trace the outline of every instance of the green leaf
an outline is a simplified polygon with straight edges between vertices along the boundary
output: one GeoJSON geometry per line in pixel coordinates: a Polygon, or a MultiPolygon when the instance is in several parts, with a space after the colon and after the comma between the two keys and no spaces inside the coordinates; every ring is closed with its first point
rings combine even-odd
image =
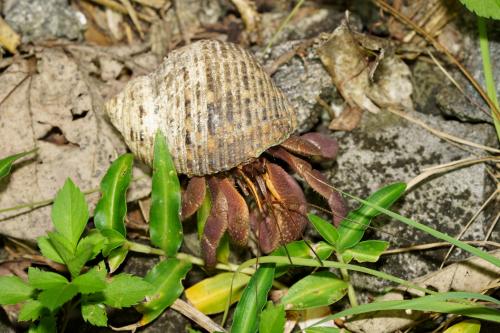
{"type": "Polygon", "coordinates": [[[106,281],[105,281],[107,273],[105,269],[104,265],[94,267],[86,273],[78,276],[71,283],[78,288],[78,292],[85,294],[100,292],[106,288],[106,281]]]}
{"type": "Polygon", "coordinates": [[[389,245],[389,243],[385,241],[375,240],[370,240],[366,241],[363,241],[357,244],[353,247],[347,250],[342,254],[343,262],[348,264],[353,258],[360,263],[365,262],[377,262],[381,254],[386,250],[389,245]]]}
{"type": "Polygon", "coordinates": [[[302,310],[315,307],[326,306],[334,303],[341,299],[347,292],[348,284],[344,281],[340,279],[334,274],[328,271],[321,271],[307,276],[296,283],[289,289],[287,294],[280,300],[280,303],[285,305],[285,310],[302,310]]]}
{"type": "Polygon", "coordinates": [[[450,327],[443,332],[445,333],[480,333],[481,325],[480,321],[474,320],[464,320],[450,327]]]}
{"type": "Polygon", "coordinates": [[[349,332],[345,330],[341,331],[339,328],[331,327],[312,327],[305,330],[306,333],[347,333],[349,332]]]}
{"type": "Polygon", "coordinates": [[[30,300],[26,301],[20,311],[18,319],[20,321],[33,321],[37,319],[43,314],[44,308],[44,307],[41,302],[31,299],[30,300]]]}
{"type": "Polygon", "coordinates": [[[65,285],[69,283],[67,279],[63,276],[59,274],[52,272],[47,271],[43,271],[37,268],[31,267],[28,270],[28,279],[31,286],[37,289],[42,289],[42,290],[60,287],[65,285]]]}
{"type": "Polygon", "coordinates": [[[210,213],[211,209],[211,198],[210,191],[206,191],[205,197],[202,203],[202,204],[196,213],[197,223],[198,238],[201,239],[203,235],[205,225],[210,213]]]}
{"type": "Polygon", "coordinates": [[[42,317],[37,325],[31,325],[29,329],[28,333],[52,333],[57,332],[56,323],[56,319],[54,314],[49,314],[51,315],[45,315],[42,317]]]}
{"type": "Polygon", "coordinates": [[[86,262],[92,258],[94,247],[91,243],[87,243],[82,246],[78,246],[76,252],[66,263],[72,277],[73,278],[77,277],[80,273],[86,262]]]}
{"type": "Polygon", "coordinates": [[[107,259],[110,270],[110,274],[116,271],[124,261],[126,258],[128,254],[128,248],[124,246],[122,246],[111,251],[107,259]]]}
{"type": "Polygon", "coordinates": [[[88,260],[92,260],[102,251],[106,243],[106,239],[98,230],[92,229],[86,237],[82,238],[78,243],[76,252],[81,253],[85,247],[91,247],[91,255],[88,260]]]}
{"type": "Polygon", "coordinates": [[[126,239],[122,234],[115,230],[111,229],[106,229],[101,231],[101,233],[105,238],[106,239],[104,247],[102,251],[103,254],[106,258],[110,253],[111,251],[123,245],[126,241],[126,239]]]}
{"type": "Polygon", "coordinates": [[[83,319],[87,322],[95,326],[102,327],[107,327],[107,315],[105,305],[100,303],[87,303],[86,301],[82,301],[81,307],[81,311],[83,319]]]}
{"type": "Polygon", "coordinates": [[[116,308],[129,307],[136,304],[145,298],[145,296],[151,294],[154,289],[150,283],[143,280],[142,278],[128,274],[123,273],[113,277],[106,287],[103,292],[105,299],[103,303],[116,308]]]}
{"type": "Polygon", "coordinates": [[[141,326],[149,323],[159,316],[166,308],[173,304],[176,299],[180,297],[184,289],[182,283],[182,281],[191,268],[191,263],[173,258],[168,258],[155,265],[147,274],[144,279],[146,281],[152,284],[155,290],[148,294],[151,298],[138,306],[138,311],[144,314],[140,321],[141,326]]]}
{"type": "Polygon", "coordinates": [[[330,245],[335,246],[339,236],[337,229],[329,222],[313,214],[308,214],[308,219],[313,225],[317,232],[322,236],[324,240],[328,242],[330,245]]]}
{"type": "Polygon", "coordinates": [[[0,160],[0,179],[1,179],[9,174],[13,163],[17,160],[32,153],[36,151],[36,149],[33,150],[16,154],[6,157],[0,160]]]}
{"type": "Polygon", "coordinates": [[[39,294],[38,299],[42,304],[50,310],[53,311],[55,310],[70,300],[78,293],[78,288],[74,285],[69,284],[57,287],[49,289],[44,290],[39,294]]]}
{"type": "Polygon", "coordinates": [[[34,289],[17,276],[0,276],[0,305],[16,304],[29,299],[33,293],[34,289]]]}
{"type": "Polygon", "coordinates": [[[65,262],[63,260],[50,241],[48,236],[42,236],[37,239],[37,243],[43,256],[53,261],[62,264],[65,262]]]}
{"type": "Polygon", "coordinates": [[[259,328],[259,333],[280,333],[284,332],[285,318],[285,311],[283,305],[273,305],[273,301],[269,301],[266,307],[261,314],[261,318],[259,328]]]}
{"type": "Polygon", "coordinates": [[[88,207],[84,195],[76,185],[68,178],[63,187],[56,195],[52,209],[52,221],[56,230],[67,239],[72,246],[72,249],[75,250],[78,241],[85,228],[89,216],[88,207]]]}
{"type": "Polygon", "coordinates": [[[180,217],[181,205],[181,197],[180,184],[178,179],[173,161],[169,152],[165,138],[161,132],[157,132],[155,140],[151,199],[150,218],[150,236],[152,244],[159,247],[164,250],[167,256],[174,256],[177,252],[183,240],[183,235],[180,217]]]}
{"type": "Polygon", "coordinates": [[[244,289],[250,280],[250,276],[240,273],[236,274],[229,272],[225,272],[203,280],[188,288],[185,292],[186,297],[192,305],[205,314],[216,314],[224,311],[231,292],[231,297],[230,304],[232,304],[240,299],[244,289]]]}
{"type": "Polygon", "coordinates": [[[231,333],[250,333],[257,332],[260,316],[262,309],[266,303],[268,293],[271,288],[274,276],[275,270],[274,264],[262,264],[251,278],[247,287],[246,287],[234,313],[233,323],[231,329],[231,333]]]}
{"type": "Polygon", "coordinates": [[[482,17],[487,18],[491,18],[496,20],[500,20],[500,2],[497,0],[460,0],[461,3],[466,6],[468,10],[473,12],[482,17]]]}
{"type": "MultiPolygon", "coordinates": [[[[309,245],[303,240],[292,242],[273,251],[271,255],[276,256],[287,256],[287,253],[290,257],[313,258],[319,258],[320,260],[324,260],[330,257],[334,250],[334,247],[325,242],[321,241],[315,244],[309,245]]],[[[275,277],[278,277],[286,273],[291,264],[277,264],[276,269],[275,277]]]]}
{"type": "Polygon", "coordinates": [[[94,214],[94,222],[98,230],[113,229],[119,232],[123,235],[127,235],[124,221],[127,209],[126,193],[131,179],[133,159],[133,154],[124,154],[114,161],[103,178],[100,185],[102,196],[97,205],[94,214]]]}
{"type": "Polygon", "coordinates": [[[61,234],[57,232],[48,232],[48,238],[51,245],[56,251],[59,256],[63,261],[66,265],[73,257],[76,250],[67,238],[61,234]]]}
{"type": "Polygon", "coordinates": [[[500,301],[488,296],[476,293],[458,292],[447,292],[415,298],[410,300],[380,301],[364,304],[324,317],[313,325],[343,317],[377,311],[394,310],[412,310],[430,312],[457,314],[479,319],[487,320],[496,322],[500,322],[500,311],[475,304],[469,304],[450,302],[447,300],[473,299],[477,299],[493,303],[499,305],[500,301]]]}
{"type": "MultiPolygon", "coordinates": [[[[378,210],[368,205],[364,204],[357,209],[351,212],[342,220],[338,229],[339,237],[337,243],[337,251],[341,253],[357,244],[362,238],[366,229],[369,225],[372,219],[380,214],[378,210]]],[[[378,190],[367,198],[366,201],[377,205],[384,208],[389,208],[406,190],[406,183],[393,183],[378,190]]]]}

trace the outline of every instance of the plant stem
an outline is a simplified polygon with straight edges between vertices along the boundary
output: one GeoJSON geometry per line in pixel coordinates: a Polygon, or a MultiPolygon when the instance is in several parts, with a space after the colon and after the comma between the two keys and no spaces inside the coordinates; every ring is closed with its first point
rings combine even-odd
{"type": "MultiPolygon", "coordinates": [[[[348,288],[347,292],[349,300],[351,307],[359,306],[358,305],[356,294],[354,288],[351,283],[350,281],[350,277],[347,269],[343,268],[340,268],[340,270],[343,280],[348,284],[348,288]]],[[[337,253],[336,255],[339,262],[343,264],[344,264],[341,254],[337,253]]]]}
{"type": "MultiPolygon", "coordinates": [[[[485,83],[488,96],[498,109],[499,105],[495,88],[495,84],[490,59],[488,42],[486,20],[482,17],[478,16],[478,26],[480,46],[481,53],[483,64],[483,71],[485,79],[485,83]]],[[[492,109],[492,116],[493,118],[498,140],[500,141],[500,120],[492,109]]]]}
{"type": "MultiPolygon", "coordinates": [[[[165,252],[163,250],[146,245],[130,241],[127,241],[127,246],[130,251],[140,253],[148,254],[152,254],[160,256],[165,256],[165,252]]],[[[200,258],[184,253],[177,253],[176,258],[180,260],[184,260],[189,262],[194,265],[200,266],[204,266],[205,264],[204,260],[200,258]]],[[[239,266],[231,263],[226,264],[218,263],[214,268],[221,270],[234,272],[237,271],[239,266]]],[[[256,270],[249,268],[240,272],[247,274],[254,274],[256,270]]]]}

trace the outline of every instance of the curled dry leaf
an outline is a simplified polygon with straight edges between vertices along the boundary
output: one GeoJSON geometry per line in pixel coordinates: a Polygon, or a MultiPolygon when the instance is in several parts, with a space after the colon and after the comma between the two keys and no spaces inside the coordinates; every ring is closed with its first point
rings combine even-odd
{"type": "MultiPolygon", "coordinates": [[[[11,175],[0,183],[0,210],[6,208],[53,198],[67,177],[71,177],[78,186],[84,190],[95,189],[112,161],[127,150],[119,135],[105,119],[102,106],[103,100],[121,88],[120,74],[127,71],[121,60],[115,61],[101,59],[104,52],[100,49],[86,49],[87,54],[76,52],[72,53],[58,48],[40,50],[31,60],[18,60],[0,75],[0,129],[0,152],[4,155],[8,155],[35,147],[39,148],[37,156],[15,166],[11,175]],[[99,64],[106,68],[96,68],[95,64],[99,64]]],[[[32,240],[53,228],[50,221],[50,207],[45,206],[40,208],[8,211],[0,215],[0,233],[20,238],[32,240]]],[[[143,177],[144,171],[135,167],[133,178],[142,177],[142,180],[133,183],[129,195],[129,200],[147,195],[149,189],[148,180],[143,177]]],[[[86,198],[93,208],[98,198],[98,194],[92,194],[86,198]]],[[[113,52],[107,52],[107,57],[113,56],[113,52]]],[[[124,53],[123,58],[132,59],[124,53]]]]}
{"type": "Polygon", "coordinates": [[[317,50],[322,61],[330,74],[335,85],[346,101],[348,106],[344,112],[355,113],[354,115],[341,115],[339,119],[333,121],[330,127],[334,129],[348,130],[354,128],[360,118],[358,113],[365,110],[376,114],[383,107],[402,109],[413,109],[412,102],[410,97],[412,92],[411,73],[407,65],[394,54],[394,46],[378,38],[353,32],[346,23],[342,23],[317,50]]]}
{"type": "MultiPolygon", "coordinates": [[[[441,292],[455,291],[480,292],[489,288],[497,280],[500,275],[500,268],[477,257],[474,257],[467,260],[453,264],[435,272],[430,273],[415,280],[413,282],[419,285],[441,292]]],[[[416,311],[408,313],[403,310],[394,310],[390,311],[379,312],[375,317],[373,313],[367,315],[367,317],[360,316],[345,323],[347,330],[354,332],[374,332],[387,333],[402,330],[407,327],[422,319],[424,313],[416,311]]],[[[402,288],[395,290],[385,295],[378,300],[404,300],[404,293],[402,288]]],[[[500,257],[500,249],[490,253],[496,257],[500,257]]],[[[416,291],[420,297],[421,293],[416,291]]]]}

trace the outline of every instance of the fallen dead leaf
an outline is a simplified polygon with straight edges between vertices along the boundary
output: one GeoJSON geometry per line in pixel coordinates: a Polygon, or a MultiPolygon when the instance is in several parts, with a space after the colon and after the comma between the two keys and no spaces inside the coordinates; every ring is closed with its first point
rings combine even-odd
{"type": "MultiPolygon", "coordinates": [[[[84,46],[70,46],[43,49],[37,48],[35,52],[36,56],[28,60],[20,59],[5,70],[0,76],[0,129],[0,150],[4,156],[38,147],[37,156],[14,166],[12,174],[0,183],[0,210],[6,208],[53,198],[68,176],[84,191],[97,188],[110,163],[127,149],[120,136],[104,116],[103,101],[118,91],[131,76],[145,73],[156,65],[156,56],[148,54],[142,55],[137,47],[106,49],[84,46]]],[[[19,238],[33,240],[52,229],[50,218],[50,205],[41,208],[10,211],[0,215],[0,233],[19,238]]],[[[133,177],[140,180],[133,182],[129,194],[130,201],[149,194],[149,180],[143,166],[134,167],[133,177]]],[[[86,197],[92,210],[100,196],[95,193],[86,197]]]]}
{"type": "MultiPolygon", "coordinates": [[[[347,113],[365,111],[376,113],[383,107],[407,110],[413,109],[411,98],[413,87],[411,80],[411,72],[407,65],[395,54],[394,47],[386,41],[379,38],[352,32],[344,21],[317,50],[321,60],[330,74],[333,82],[349,106],[342,112],[347,113]]],[[[331,127],[348,129],[356,126],[360,118],[358,114],[350,115],[342,114],[340,119],[334,121],[331,127]]]]}

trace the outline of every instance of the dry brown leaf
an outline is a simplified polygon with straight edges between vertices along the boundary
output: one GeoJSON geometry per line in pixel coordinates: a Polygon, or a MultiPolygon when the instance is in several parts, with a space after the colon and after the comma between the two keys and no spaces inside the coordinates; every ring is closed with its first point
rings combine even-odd
{"type": "MultiPolygon", "coordinates": [[[[37,70],[30,69],[30,61],[21,59],[5,70],[0,77],[0,86],[6,87],[0,91],[0,150],[3,156],[38,147],[37,157],[14,166],[11,176],[0,183],[0,209],[52,198],[68,176],[83,190],[95,189],[112,161],[127,150],[119,135],[104,117],[102,105],[104,99],[121,89],[123,83],[120,77],[125,67],[137,69],[137,74],[143,74],[145,68],[138,63],[151,64],[151,60],[130,57],[131,48],[122,56],[127,61],[115,60],[121,58],[106,50],[76,45],[66,50],[58,48],[44,49],[38,52],[31,62],[37,70]],[[97,79],[95,74],[99,74],[106,82],[97,79]]],[[[15,237],[32,240],[51,229],[50,205],[24,213],[18,210],[0,214],[0,233],[15,237]]],[[[135,167],[134,178],[142,176],[142,180],[134,183],[129,194],[129,199],[141,198],[149,192],[149,180],[144,178],[144,170],[135,167]]],[[[86,197],[92,209],[98,198],[97,193],[86,197]]]]}
{"type": "MultiPolygon", "coordinates": [[[[390,43],[377,38],[352,32],[344,21],[330,36],[328,40],[319,47],[317,51],[323,63],[332,77],[333,82],[350,107],[347,111],[359,110],[377,113],[381,107],[389,107],[399,109],[413,109],[412,102],[410,97],[412,92],[411,73],[407,65],[395,55],[390,43]]],[[[356,119],[357,115],[346,115],[342,117],[356,119]]],[[[344,120],[338,120],[331,126],[340,127],[338,123],[344,120]]]]}
{"type": "Polygon", "coordinates": [[[356,128],[360,121],[363,112],[359,108],[355,107],[347,106],[338,117],[334,118],[330,123],[328,128],[332,130],[345,131],[351,131],[356,128]]]}

